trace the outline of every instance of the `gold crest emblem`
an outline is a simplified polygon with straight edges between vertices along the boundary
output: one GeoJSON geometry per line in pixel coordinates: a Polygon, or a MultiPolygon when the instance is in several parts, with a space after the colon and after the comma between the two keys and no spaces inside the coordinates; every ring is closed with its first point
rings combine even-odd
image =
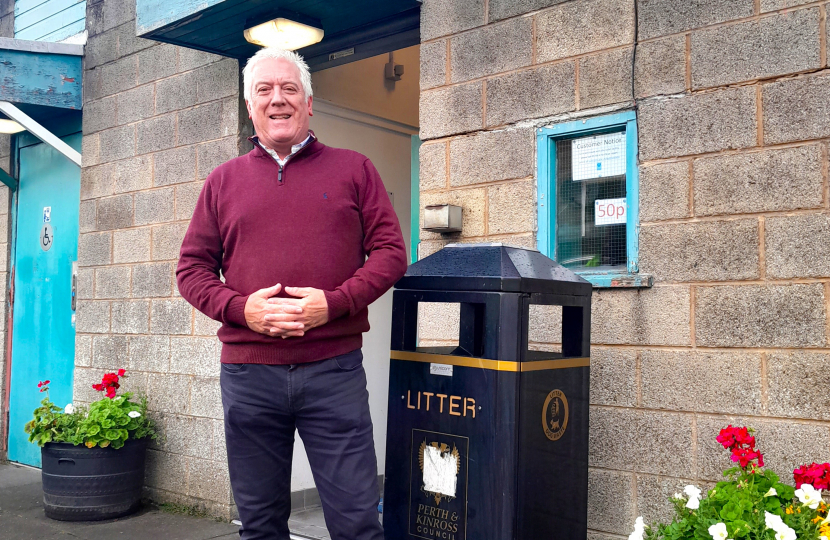
{"type": "MultiPolygon", "coordinates": [[[[456,476],[460,471],[460,466],[461,460],[458,450],[454,443],[451,452],[448,445],[444,443],[433,442],[428,445],[439,451],[442,457],[449,455],[455,459],[456,467],[456,476]]],[[[425,483],[420,487],[424,493],[434,498],[436,506],[440,505],[441,499],[451,500],[455,498],[441,493],[427,490],[425,483]]],[[[419,464],[423,476],[424,470],[424,461],[427,448],[427,443],[425,439],[421,444],[419,450],[419,464]]]]}
{"type": "Polygon", "coordinates": [[[550,392],[545,400],[542,412],[542,424],[544,432],[548,439],[555,441],[562,437],[567,427],[569,415],[567,398],[562,391],[557,389],[550,392]]]}

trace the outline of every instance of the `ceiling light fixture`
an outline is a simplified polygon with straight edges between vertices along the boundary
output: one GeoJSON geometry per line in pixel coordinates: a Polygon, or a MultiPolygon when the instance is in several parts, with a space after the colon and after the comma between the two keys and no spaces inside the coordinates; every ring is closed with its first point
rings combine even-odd
{"type": "Polygon", "coordinates": [[[296,50],[319,42],[323,39],[324,33],[323,29],[304,24],[284,18],[277,18],[244,30],[244,37],[248,42],[265,47],[277,47],[287,50],[296,50]]]}
{"type": "Polygon", "coordinates": [[[13,134],[21,132],[25,130],[25,128],[17,122],[12,120],[4,119],[0,119],[0,134],[13,134]]]}

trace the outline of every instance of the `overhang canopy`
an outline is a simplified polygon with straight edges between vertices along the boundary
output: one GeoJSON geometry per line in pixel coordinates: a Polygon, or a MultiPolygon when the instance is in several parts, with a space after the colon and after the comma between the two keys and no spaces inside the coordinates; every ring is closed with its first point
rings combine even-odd
{"type": "Polygon", "coordinates": [[[44,106],[78,110],[82,109],[82,64],[83,46],[6,38],[0,38],[0,100],[23,105],[44,106]]]}
{"type": "Polygon", "coordinates": [[[283,17],[323,28],[326,36],[320,43],[298,50],[314,71],[373,56],[420,43],[420,0],[136,0],[136,34],[142,37],[240,59],[247,59],[260,48],[245,41],[243,34],[244,29],[278,17],[283,17]]]}

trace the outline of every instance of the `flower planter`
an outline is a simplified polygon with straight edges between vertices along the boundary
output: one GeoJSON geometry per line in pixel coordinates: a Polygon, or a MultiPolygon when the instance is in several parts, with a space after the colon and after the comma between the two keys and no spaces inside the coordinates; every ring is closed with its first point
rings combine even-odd
{"type": "Polygon", "coordinates": [[[121,449],[78,446],[66,443],[46,443],[42,448],[42,475],[45,513],[48,518],[65,521],[103,520],[120,517],[136,511],[140,505],[144,477],[147,438],[135,440],[128,440],[121,449]]]}

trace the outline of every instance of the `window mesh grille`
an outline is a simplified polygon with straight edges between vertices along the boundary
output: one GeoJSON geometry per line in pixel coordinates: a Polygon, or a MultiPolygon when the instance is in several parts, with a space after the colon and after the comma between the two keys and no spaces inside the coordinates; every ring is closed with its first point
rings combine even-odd
{"type": "Polygon", "coordinates": [[[625,268],[627,261],[626,224],[596,225],[595,201],[626,198],[626,174],[601,178],[590,178],[593,173],[588,171],[577,172],[576,177],[590,177],[585,180],[574,181],[572,142],[580,137],[556,140],[556,244],[557,262],[566,267],[578,270],[597,270],[625,268]]]}

